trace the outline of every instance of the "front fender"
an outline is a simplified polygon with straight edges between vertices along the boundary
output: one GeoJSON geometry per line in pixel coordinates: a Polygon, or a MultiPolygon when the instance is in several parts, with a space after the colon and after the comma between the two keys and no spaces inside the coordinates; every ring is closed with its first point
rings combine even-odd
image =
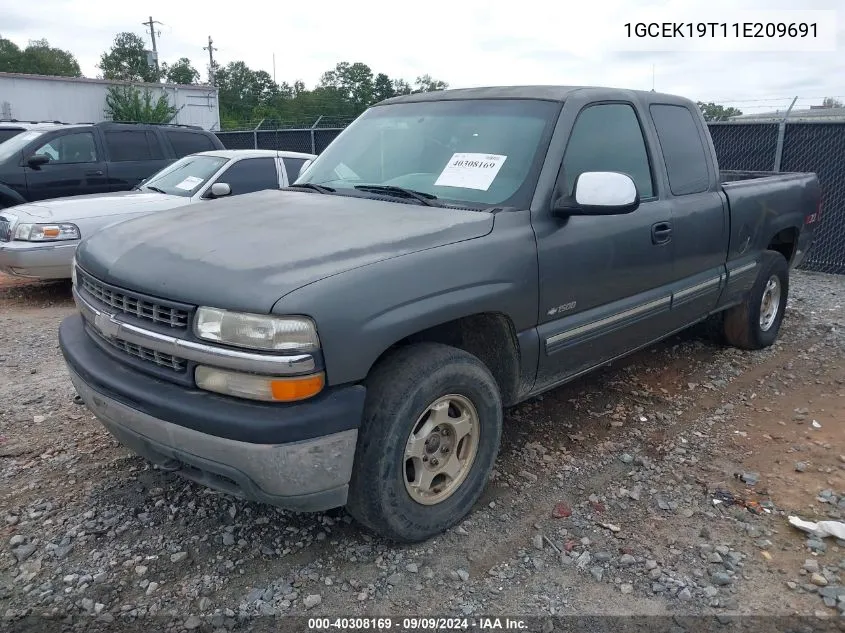
{"type": "Polygon", "coordinates": [[[333,385],[364,380],[375,361],[393,345],[411,335],[453,320],[481,313],[499,313],[509,317],[517,332],[536,326],[538,295],[536,246],[527,211],[497,215],[493,232],[485,236],[385,260],[323,279],[294,291],[278,301],[271,312],[278,314],[304,314],[315,320],[322,345],[328,382],[333,385]]]}

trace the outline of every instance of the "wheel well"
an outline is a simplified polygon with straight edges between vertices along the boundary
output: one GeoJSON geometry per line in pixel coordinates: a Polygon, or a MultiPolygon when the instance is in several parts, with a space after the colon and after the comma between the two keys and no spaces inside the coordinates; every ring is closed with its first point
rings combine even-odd
{"type": "Polygon", "coordinates": [[[509,317],[500,313],[480,313],[444,323],[411,335],[393,345],[386,352],[401,346],[423,342],[437,342],[461,349],[475,356],[485,364],[497,382],[504,405],[513,404],[518,396],[519,384],[519,347],[514,326],[509,317]]]}
{"type": "Polygon", "coordinates": [[[794,228],[788,228],[782,230],[774,236],[767,247],[767,250],[772,250],[780,253],[786,258],[787,262],[791,262],[796,248],[798,236],[798,230],[794,228]]]}

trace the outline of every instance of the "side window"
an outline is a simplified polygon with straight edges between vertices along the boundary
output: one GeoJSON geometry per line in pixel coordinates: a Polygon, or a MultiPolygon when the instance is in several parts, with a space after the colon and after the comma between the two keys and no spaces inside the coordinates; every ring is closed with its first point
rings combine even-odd
{"type": "Polygon", "coordinates": [[[91,132],[81,132],[68,134],[54,138],[37,149],[33,154],[43,154],[50,157],[50,162],[54,164],[68,164],[97,162],[98,158],[94,137],[91,132]]]}
{"type": "Polygon", "coordinates": [[[15,136],[24,130],[21,129],[9,128],[0,128],[0,143],[1,143],[15,136]]]}
{"type": "Polygon", "coordinates": [[[104,133],[106,145],[108,149],[111,160],[116,162],[133,161],[144,161],[162,158],[161,151],[154,133],[143,130],[106,130],[104,133]]]}
{"type": "Polygon", "coordinates": [[[229,184],[233,195],[239,195],[269,189],[279,189],[278,173],[275,158],[260,158],[244,159],[234,164],[216,180],[229,184]]]}
{"type": "Polygon", "coordinates": [[[172,146],[177,158],[183,157],[187,155],[199,152],[208,151],[216,149],[211,139],[205,134],[184,131],[168,130],[164,132],[172,146]]]}
{"type": "Polygon", "coordinates": [[[289,185],[296,181],[297,178],[303,165],[306,161],[305,159],[288,157],[284,157],[283,161],[287,174],[289,185]]]}
{"type": "Polygon", "coordinates": [[[159,139],[153,131],[147,129],[146,134],[147,142],[150,149],[151,157],[154,160],[162,160],[166,158],[159,139]]]}
{"type": "Polygon", "coordinates": [[[563,181],[566,193],[571,194],[577,176],[584,172],[599,171],[614,171],[629,175],[635,183],[641,198],[653,197],[653,184],[646,146],[641,128],[633,107],[627,104],[603,104],[588,107],[579,114],[575,122],[563,160],[563,181]]]}
{"type": "Polygon", "coordinates": [[[701,137],[692,114],[686,107],[671,105],[651,105],[650,110],[656,129],[667,171],[671,192],[675,195],[684,195],[703,192],[709,188],[708,160],[701,137]]]}

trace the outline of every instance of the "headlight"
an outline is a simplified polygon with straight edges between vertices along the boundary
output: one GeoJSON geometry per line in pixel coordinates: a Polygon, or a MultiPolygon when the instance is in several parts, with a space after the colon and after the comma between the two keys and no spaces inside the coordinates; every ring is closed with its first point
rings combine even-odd
{"type": "Polygon", "coordinates": [[[76,225],[69,223],[41,224],[29,223],[22,223],[17,225],[14,231],[13,239],[15,240],[44,242],[49,241],[74,240],[80,239],[80,231],[76,225]]]}
{"type": "Polygon", "coordinates": [[[314,323],[309,319],[302,317],[280,317],[264,315],[240,313],[209,307],[200,307],[197,312],[194,329],[196,335],[203,339],[245,348],[278,351],[313,351],[319,349],[319,341],[314,323]]]}

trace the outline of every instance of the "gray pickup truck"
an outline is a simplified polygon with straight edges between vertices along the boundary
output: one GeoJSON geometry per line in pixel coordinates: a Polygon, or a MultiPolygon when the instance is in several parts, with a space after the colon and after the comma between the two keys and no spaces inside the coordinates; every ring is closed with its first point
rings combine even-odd
{"type": "Polygon", "coordinates": [[[384,101],[363,113],[288,188],[222,200],[201,214],[182,210],[127,221],[83,240],[77,251],[73,292],[81,313],[64,319],[58,337],[74,386],[88,407],[122,443],[162,468],[232,494],[297,510],[316,511],[345,505],[358,522],[391,539],[418,542],[461,521],[481,495],[499,448],[504,409],[721,312],[726,342],[747,349],[764,348],[776,340],[787,301],[790,269],[805,257],[821,208],[816,174],[720,173],[706,125],[694,102],[671,95],[615,89],[543,86],[466,89],[405,96],[384,101]]]}

